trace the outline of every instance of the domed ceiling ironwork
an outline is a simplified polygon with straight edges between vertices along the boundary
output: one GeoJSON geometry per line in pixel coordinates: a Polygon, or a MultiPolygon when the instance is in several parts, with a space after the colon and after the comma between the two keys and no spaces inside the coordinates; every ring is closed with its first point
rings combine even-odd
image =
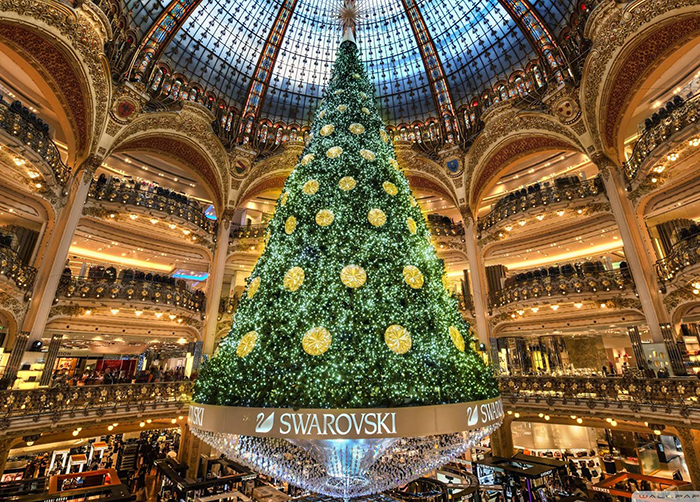
{"type": "MultiPolygon", "coordinates": [[[[277,121],[308,123],[326,84],[341,35],[337,18],[340,0],[126,0],[124,6],[142,42],[135,69],[148,50],[147,58],[157,58],[176,73],[225,99],[242,113],[277,121]]],[[[365,0],[358,2],[362,14],[356,33],[362,57],[375,84],[383,118],[393,124],[440,116],[442,112],[454,110],[495,83],[534,61],[539,61],[546,76],[562,59],[553,34],[560,32],[576,5],[574,0],[365,0]]]]}

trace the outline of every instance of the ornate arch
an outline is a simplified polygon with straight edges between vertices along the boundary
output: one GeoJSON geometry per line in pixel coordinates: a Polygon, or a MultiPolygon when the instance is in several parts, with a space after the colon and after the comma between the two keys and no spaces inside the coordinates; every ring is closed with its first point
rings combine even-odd
{"type": "Polygon", "coordinates": [[[212,117],[209,111],[198,105],[186,102],[180,112],[166,112],[141,115],[118,134],[113,143],[110,152],[138,151],[151,153],[168,158],[190,170],[204,182],[212,198],[218,214],[222,214],[228,198],[229,183],[228,172],[229,167],[228,156],[223,146],[211,128],[212,117]]]}
{"type": "Polygon", "coordinates": [[[593,14],[587,26],[586,36],[594,41],[594,46],[584,68],[581,89],[581,101],[584,105],[584,116],[595,148],[608,153],[616,159],[621,160],[622,150],[620,146],[619,129],[624,116],[642,85],[660,64],[679,48],[700,36],[700,0],[675,0],[671,1],[633,2],[624,7],[618,7],[611,2],[600,6],[593,14]]]}
{"type": "Polygon", "coordinates": [[[538,152],[555,149],[585,152],[577,136],[567,127],[557,122],[551,117],[545,114],[520,112],[509,106],[497,109],[498,115],[489,118],[485,128],[468,153],[467,169],[465,171],[465,184],[470,209],[475,209],[481,196],[489,186],[497,181],[498,174],[509,165],[521,158],[538,152]]]}
{"type": "Polygon", "coordinates": [[[479,198],[489,182],[506,163],[511,163],[520,157],[548,149],[557,148],[585,152],[585,149],[574,132],[544,113],[523,112],[513,107],[509,101],[491,110],[485,117],[486,125],[468,152],[464,177],[464,184],[469,206],[473,210],[478,203],[479,198]],[[520,151],[510,145],[515,141],[519,141],[520,151]],[[502,149],[506,149],[503,153],[498,152],[502,149]]]}
{"type": "Polygon", "coordinates": [[[79,162],[95,150],[106,120],[111,92],[108,64],[103,52],[104,43],[109,30],[98,16],[88,8],[72,9],[57,2],[10,0],[1,0],[0,5],[0,42],[11,50],[10,56],[30,74],[40,86],[55,109],[65,130],[69,147],[69,157],[72,162],[79,162]]]}

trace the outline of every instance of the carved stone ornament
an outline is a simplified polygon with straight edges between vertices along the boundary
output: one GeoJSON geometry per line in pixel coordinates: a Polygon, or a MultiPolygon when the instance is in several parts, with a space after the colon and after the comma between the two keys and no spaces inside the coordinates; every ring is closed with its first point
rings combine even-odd
{"type": "Polygon", "coordinates": [[[52,87],[68,114],[75,130],[79,151],[94,151],[101,136],[95,131],[101,131],[106,119],[110,88],[109,74],[105,67],[104,48],[106,31],[99,18],[89,9],[82,8],[72,9],[59,2],[15,0],[0,0],[0,36],[23,55],[32,59],[49,86],[52,87]],[[58,49],[63,40],[69,40],[71,49],[81,61],[80,68],[70,68],[77,63],[58,49]],[[3,13],[14,13],[29,19],[21,25],[14,19],[10,21],[3,13]],[[90,82],[83,86],[77,75],[82,75],[86,68],[90,82]],[[47,39],[56,41],[55,45],[45,43],[47,39]],[[91,100],[82,93],[92,93],[91,100]],[[92,139],[91,144],[87,144],[87,139],[92,139]]]}
{"type": "Polygon", "coordinates": [[[209,110],[199,104],[188,101],[183,103],[183,110],[175,112],[162,112],[140,115],[120,132],[114,141],[113,152],[131,148],[135,148],[155,151],[172,156],[190,165],[205,181],[213,191],[217,202],[225,203],[229,189],[229,157],[221,142],[210,127],[214,117],[209,110]]]}
{"type": "Polygon", "coordinates": [[[668,18],[671,11],[683,12],[687,7],[699,5],[699,0],[660,1],[632,2],[633,8],[627,9],[625,5],[610,1],[601,1],[593,11],[586,26],[585,37],[593,41],[593,47],[586,62],[582,85],[582,99],[584,103],[585,119],[594,144],[598,150],[603,150],[603,135],[609,147],[615,147],[611,142],[618,120],[627,104],[643,81],[640,77],[651,66],[658,64],[661,55],[700,28],[700,16],[688,16],[662,29],[660,17],[668,18]],[[620,49],[625,45],[631,46],[635,41],[634,34],[641,34],[637,43],[642,43],[623,61],[618,61],[620,49]],[[646,27],[658,26],[661,32],[650,34],[646,27]],[[599,125],[604,125],[605,131],[599,131],[599,125]],[[622,87],[611,88],[618,82],[622,87]]]}

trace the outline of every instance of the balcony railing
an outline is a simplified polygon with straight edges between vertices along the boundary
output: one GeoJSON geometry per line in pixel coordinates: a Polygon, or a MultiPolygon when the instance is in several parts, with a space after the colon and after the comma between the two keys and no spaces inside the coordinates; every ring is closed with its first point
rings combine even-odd
{"type": "Polygon", "coordinates": [[[686,268],[694,265],[700,262],[700,236],[697,235],[681,240],[674,245],[670,253],[664,258],[657,261],[656,266],[657,275],[662,282],[671,281],[681,272],[686,268]]]}
{"type": "Polygon", "coordinates": [[[194,312],[202,312],[205,307],[205,295],[200,292],[193,292],[186,287],[166,283],[142,280],[129,280],[119,279],[113,280],[84,277],[62,278],[61,282],[57,291],[56,298],[72,299],[71,298],[107,299],[135,301],[182,308],[194,312]]]}
{"type": "Polygon", "coordinates": [[[616,405],[621,408],[626,406],[638,411],[643,406],[659,409],[670,407],[685,409],[700,409],[700,381],[696,378],[648,378],[627,376],[617,377],[519,376],[498,376],[500,390],[505,402],[515,405],[525,402],[554,402],[559,401],[564,403],[593,402],[604,407],[616,405]]]}
{"type": "Polygon", "coordinates": [[[22,116],[21,112],[13,110],[6,102],[0,100],[0,126],[6,131],[17,138],[26,147],[37,153],[46,163],[52,171],[57,182],[61,185],[65,185],[70,174],[69,168],[63,163],[58,149],[55,144],[45,132],[41,131],[27,118],[22,116]]]}
{"type": "Polygon", "coordinates": [[[532,190],[522,195],[508,194],[498,201],[493,209],[486,215],[478,220],[478,227],[479,231],[487,230],[495,225],[516,215],[522,215],[536,208],[543,208],[556,203],[598,196],[604,189],[601,177],[600,176],[579,183],[562,186],[550,186],[532,190]]]}
{"type": "Polygon", "coordinates": [[[89,197],[98,201],[111,202],[154,210],[178,217],[196,225],[210,234],[214,234],[216,223],[205,216],[204,210],[196,201],[183,202],[171,197],[159,194],[155,192],[140,189],[131,184],[119,182],[106,182],[100,183],[98,179],[94,179],[90,188],[89,197]]]}
{"type": "Polygon", "coordinates": [[[138,412],[144,413],[150,410],[155,413],[162,412],[169,408],[181,409],[190,401],[194,385],[193,381],[178,381],[140,384],[124,384],[77,386],[62,386],[24,390],[8,390],[0,391],[0,430],[17,427],[24,423],[36,426],[48,421],[52,423],[86,420],[99,417],[115,417],[119,414],[127,414],[132,417],[138,412]]]}
{"type": "Polygon", "coordinates": [[[571,274],[561,273],[544,277],[534,277],[511,285],[503,289],[489,294],[489,306],[494,307],[500,307],[510,304],[538,298],[559,297],[580,293],[597,293],[633,289],[634,285],[631,275],[628,271],[614,271],[595,272],[589,273],[574,270],[571,274]]]}
{"type": "Polygon", "coordinates": [[[219,314],[233,314],[237,307],[239,302],[239,298],[234,296],[235,297],[231,297],[221,298],[220,301],[219,310],[219,314]]]}
{"type": "Polygon", "coordinates": [[[665,141],[672,136],[697,123],[700,119],[700,94],[696,94],[670,113],[668,117],[661,119],[659,123],[644,132],[639,138],[633,149],[630,159],[623,164],[625,175],[630,182],[636,177],[643,163],[652,152],[665,141]]]}
{"type": "Polygon", "coordinates": [[[259,224],[255,225],[249,225],[243,226],[237,225],[233,225],[230,232],[230,240],[238,239],[251,238],[262,238],[267,230],[267,224],[259,224]]]}
{"type": "MultiPolygon", "coordinates": [[[[463,241],[465,230],[462,223],[440,223],[428,221],[428,226],[434,237],[455,237],[459,238],[463,241]]],[[[230,240],[250,238],[263,238],[268,228],[268,224],[258,224],[254,225],[239,226],[235,225],[231,228],[230,240]]]]}
{"type": "Polygon", "coordinates": [[[0,246],[0,273],[9,279],[13,281],[18,288],[23,291],[31,290],[36,276],[36,268],[24,265],[15,251],[8,247],[4,246],[0,246]]]}

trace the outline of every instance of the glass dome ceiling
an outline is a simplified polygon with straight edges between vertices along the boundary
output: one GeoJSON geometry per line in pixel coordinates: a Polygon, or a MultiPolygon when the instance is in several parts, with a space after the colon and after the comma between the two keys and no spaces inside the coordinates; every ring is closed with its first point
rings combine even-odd
{"type": "MultiPolygon", "coordinates": [[[[326,84],[341,35],[337,15],[341,0],[203,0],[197,5],[165,49],[161,58],[175,72],[182,73],[191,83],[198,82],[206,89],[227,97],[231,105],[244,110],[253,77],[262,52],[283,6],[292,10],[277,58],[273,63],[268,89],[263,96],[259,117],[288,122],[308,123],[326,84]]],[[[517,24],[504,7],[504,0],[360,0],[361,15],[357,30],[357,37],[362,56],[377,90],[377,97],[384,119],[395,124],[438,115],[427,72],[417,40],[426,40],[414,32],[407,9],[415,8],[419,11],[443,69],[447,86],[455,108],[481,92],[485,88],[537,58],[537,53],[517,24]]],[[[125,0],[125,6],[140,36],[146,33],[170,2],[166,0],[125,0]]],[[[576,4],[576,0],[529,0],[552,34],[558,34],[576,4]]]]}

